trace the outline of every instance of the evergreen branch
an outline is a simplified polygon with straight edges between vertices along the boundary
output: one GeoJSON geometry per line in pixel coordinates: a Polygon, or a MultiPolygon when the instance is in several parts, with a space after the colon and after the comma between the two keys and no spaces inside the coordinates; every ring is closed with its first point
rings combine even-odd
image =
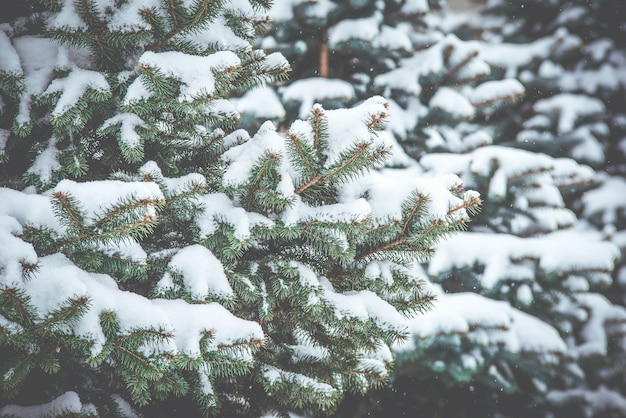
{"type": "Polygon", "coordinates": [[[325,176],[319,175],[317,175],[303,185],[297,188],[295,191],[296,194],[300,194],[310,187],[313,186],[321,181],[325,180],[325,176]]]}
{"type": "MultiPolygon", "coordinates": [[[[448,71],[444,77],[442,84],[451,79],[455,75],[464,67],[474,58],[478,56],[479,52],[477,51],[473,51],[464,58],[464,59],[448,71]]],[[[447,49],[451,52],[445,51],[449,54],[453,53],[450,51],[455,48],[453,46],[449,46],[447,49]]]]}
{"type": "Polygon", "coordinates": [[[86,295],[75,299],[71,299],[68,305],[60,308],[51,314],[47,320],[39,324],[38,327],[42,328],[44,336],[47,332],[46,329],[56,323],[60,323],[76,321],[81,314],[85,312],[89,304],[89,299],[86,295]]]}
{"type": "Polygon", "coordinates": [[[323,175],[318,175],[313,178],[303,185],[297,188],[295,191],[296,194],[300,194],[310,187],[320,182],[324,181],[338,173],[340,173],[345,167],[349,165],[353,162],[359,157],[366,153],[369,147],[369,143],[363,142],[357,144],[357,148],[349,158],[342,160],[342,163],[331,171],[323,175]]]}
{"type": "MultiPolygon", "coordinates": [[[[384,126],[385,120],[387,116],[387,114],[383,112],[383,113],[376,115],[378,114],[371,114],[370,116],[370,120],[367,124],[367,129],[372,132],[375,131],[382,129],[384,126]]],[[[389,107],[387,103],[385,103],[385,107],[389,107]]]]}
{"type": "Polygon", "coordinates": [[[247,211],[250,211],[253,203],[256,192],[259,190],[260,186],[259,186],[265,174],[271,170],[273,165],[277,162],[280,156],[276,154],[271,152],[267,153],[267,157],[264,162],[262,166],[258,169],[258,173],[256,174],[248,194],[245,207],[247,211]]]}
{"type": "Polygon", "coordinates": [[[290,139],[294,149],[297,151],[297,155],[299,156],[301,161],[305,164],[310,173],[315,171],[312,163],[308,157],[298,136],[289,131],[288,136],[289,140],[290,139]]]}
{"type": "Polygon", "coordinates": [[[137,361],[137,362],[142,364],[156,372],[158,372],[158,368],[145,358],[120,344],[114,342],[114,346],[121,351],[137,361]]]}
{"type": "Polygon", "coordinates": [[[116,216],[126,212],[132,211],[133,209],[140,208],[146,208],[152,205],[158,207],[162,203],[160,200],[156,200],[148,198],[134,201],[130,204],[126,204],[118,207],[111,211],[110,211],[103,217],[92,225],[94,229],[100,229],[106,223],[116,216]]]}
{"type": "MultiPolygon", "coordinates": [[[[385,377],[385,376],[378,373],[366,371],[364,370],[355,370],[353,369],[348,372],[349,374],[363,376],[370,379],[371,380],[378,380],[387,381],[389,377],[385,377]]],[[[391,363],[390,366],[392,365],[391,363]]]]}
{"type": "Polygon", "coordinates": [[[8,316],[7,308],[10,311],[14,311],[16,316],[20,318],[20,322],[26,322],[25,326],[30,327],[34,325],[34,318],[32,311],[28,305],[28,297],[21,289],[5,287],[0,294],[0,305],[3,309],[3,315],[8,316]]]}
{"type": "Polygon", "coordinates": [[[59,248],[61,248],[86,239],[93,238],[97,238],[101,239],[116,236],[122,236],[128,234],[132,234],[134,231],[143,227],[150,229],[154,224],[156,217],[146,215],[142,220],[131,225],[102,233],[94,233],[90,231],[67,239],[63,241],[59,244],[59,248]]]}
{"type": "Polygon", "coordinates": [[[405,307],[404,310],[416,310],[422,312],[433,304],[434,301],[437,300],[437,297],[433,295],[427,295],[421,297],[417,299],[412,300],[408,303],[404,303],[405,307]]]}
{"type": "MultiPolygon", "coordinates": [[[[147,78],[146,87],[161,98],[170,98],[175,95],[177,88],[176,83],[169,79],[163,74],[162,74],[156,69],[144,64],[140,64],[141,75],[147,78]]],[[[138,109],[133,109],[131,110],[141,116],[143,115],[138,109]]]]}
{"type": "Polygon", "coordinates": [[[192,20],[189,26],[194,26],[201,23],[206,23],[205,14],[209,7],[209,4],[213,2],[213,0],[204,0],[202,4],[199,8],[199,9],[195,11],[195,16],[192,20]]]}
{"type": "Polygon", "coordinates": [[[390,228],[392,228],[399,225],[402,221],[403,220],[396,220],[386,224],[382,224],[376,225],[369,229],[365,231],[364,230],[365,235],[368,235],[374,232],[379,231],[383,229],[390,228]]]}
{"type": "MultiPolygon", "coordinates": [[[[197,10],[195,10],[195,15],[190,22],[184,24],[180,22],[177,13],[177,5],[175,4],[175,0],[167,0],[168,4],[169,14],[172,20],[174,29],[168,33],[163,35],[163,38],[158,41],[148,45],[145,48],[146,50],[157,51],[165,48],[168,42],[185,31],[197,25],[207,23],[211,19],[207,16],[207,12],[211,3],[215,3],[215,0],[203,0],[203,2],[197,10]]],[[[193,50],[189,52],[193,55],[198,55],[197,51],[193,50]]]]}
{"type": "Polygon", "coordinates": [[[460,79],[456,79],[455,81],[451,82],[442,82],[438,87],[442,85],[454,87],[464,86],[465,85],[481,80],[485,78],[485,74],[477,74],[477,75],[460,79]]]}
{"type": "Polygon", "coordinates": [[[527,170],[525,170],[515,174],[508,177],[508,184],[513,183],[516,181],[532,175],[545,173],[549,172],[553,170],[553,167],[541,167],[537,168],[530,168],[527,170]]]}
{"type": "MultiPolygon", "coordinates": [[[[239,347],[246,346],[251,346],[260,347],[265,345],[266,344],[266,340],[264,339],[260,340],[256,339],[249,339],[251,340],[235,342],[231,344],[227,345],[218,345],[217,348],[219,350],[226,350],[239,347]]],[[[240,364],[249,364],[249,362],[243,362],[240,364]]]]}
{"type": "Polygon", "coordinates": [[[84,231],[84,219],[82,215],[77,207],[77,204],[71,196],[59,191],[53,194],[54,201],[60,203],[60,208],[55,207],[57,213],[59,217],[63,220],[69,219],[72,224],[67,226],[73,226],[76,231],[84,231]],[[68,217],[62,216],[64,214],[68,217]]]}
{"type": "MultiPolygon", "coordinates": [[[[399,235],[401,236],[395,240],[379,246],[375,247],[364,254],[356,257],[355,260],[359,261],[369,257],[379,252],[388,250],[392,248],[397,247],[404,244],[410,243],[414,243],[422,239],[442,226],[443,224],[442,220],[436,219],[431,222],[428,228],[413,238],[409,239],[403,234],[399,235]]],[[[413,249],[415,251],[427,251],[429,250],[413,249]]]]}
{"type": "Polygon", "coordinates": [[[121,342],[141,336],[152,336],[158,339],[164,339],[162,340],[168,339],[173,337],[173,334],[170,332],[165,332],[157,330],[149,329],[144,330],[140,330],[134,331],[128,334],[126,334],[118,338],[118,341],[121,342]]]}
{"type": "Polygon", "coordinates": [[[39,264],[37,263],[29,263],[25,261],[20,261],[20,264],[24,278],[32,278],[37,270],[39,269],[39,264]]]}
{"type": "Polygon", "coordinates": [[[96,11],[93,2],[89,0],[81,0],[82,17],[86,20],[87,25],[91,28],[94,28],[94,38],[95,44],[100,52],[102,57],[104,57],[106,61],[111,62],[115,61],[110,54],[108,49],[102,39],[102,32],[105,27],[102,22],[98,22],[94,17],[96,11]]]}
{"type": "Polygon", "coordinates": [[[524,96],[524,93],[519,93],[517,94],[511,94],[503,96],[499,96],[494,98],[488,99],[478,102],[472,102],[472,105],[476,107],[483,107],[488,106],[494,103],[506,101],[513,101],[524,96]]]}
{"type": "Polygon", "coordinates": [[[395,240],[379,246],[373,248],[364,254],[355,257],[355,261],[360,261],[369,257],[375,254],[403,244],[407,243],[406,237],[403,236],[395,240]]]}
{"type": "Polygon", "coordinates": [[[324,110],[320,106],[316,106],[312,112],[313,120],[314,128],[313,126],[314,137],[314,141],[313,145],[314,149],[319,149],[320,141],[320,137],[323,133],[325,129],[324,125],[322,120],[325,115],[324,110]]]}
{"type": "Polygon", "coordinates": [[[2,379],[1,385],[6,388],[15,390],[26,377],[27,377],[28,373],[33,366],[32,364],[33,358],[33,351],[27,350],[18,362],[12,365],[9,370],[3,374],[2,379]],[[14,381],[10,381],[12,377],[15,377],[14,381]]]}
{"type": "Polygon", "coordinates": [[[310,236],[314,238],[315,241],[319,241],[323,242],[329,246],[329,247],[334,245],[337,244],[331,241],[332,240],[319,236],[321,235],[317,235],[310,231],[306,228],[302,229],[302,234],[305,234],[310,236]]]}
{"type": "Polygon", "coordinates": [[[461,204],[454,208],[450,209],[447,213],[448,217],[449,216],[461,210],[466,209],[467,209],[470,214],[472,214],[476,211],[477,211],[481,203],[481,202],[480,198],[476,197],[472,197],[469,201],[465,201],[461,204]]]}
{"type": "Polygon", "coordinates": [[[428,199],[424,194],[418,193],[417,197],[409,213],[406,217],[406,220],[401,231],[400,235],[405,236],[408,227],[415,214],[419,212],[423,207],[424,201],[428,199]]]}
{"type": "Polygon", "coordinates": [[[169,0],[168,2],[170,15],[174,24],[173,26],[176,28],[181,28],[183,27],[179,24],[178,19],[176,15],[176,5],[174,4],[175,0],[169,0]]]}

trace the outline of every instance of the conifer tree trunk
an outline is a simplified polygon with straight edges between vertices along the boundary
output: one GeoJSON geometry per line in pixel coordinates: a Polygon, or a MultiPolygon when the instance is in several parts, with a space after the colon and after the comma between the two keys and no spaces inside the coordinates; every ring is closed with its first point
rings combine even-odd
{"type": "Polygon", "coordinates": [[[319,61],[319,76],[323,78],[329,78],[329,59],[328,36],[328,28],[324,28],[322,32],[322,37],[320,46],[319,61]]]}

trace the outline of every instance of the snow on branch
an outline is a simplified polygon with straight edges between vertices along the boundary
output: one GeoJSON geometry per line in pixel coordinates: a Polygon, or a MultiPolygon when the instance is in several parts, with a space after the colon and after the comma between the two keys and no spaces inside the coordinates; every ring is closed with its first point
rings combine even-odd
{"type": "Polygon", "coordinates": [[[466,336],[474,342],[486,346],[497,346],[501,349],[514,353],[527,352],[553,354],[565,354],[567,346],[554,327],[530,315],[511,307],[507,302],[498,301],[470,292],[447,294],[437,285],[433,285],[437,297],[436,308],[409,321],[409,328],[413,338],[396,344],[391,348],[397,352],[414,350],[421,340],[432,339],[440,336],[457,334],[466,336]]]}
{"type": "Polygon", "coordinates": [[[453,270],[478,265],[484,266],[484,271],[480,276],[480,285],[487,290],[492,289],[505,280],[534,280],[538,276],[544,277],[554,275],[564,279],[569,275],[577,275],[590,273],[588,287],[608,285],[611,281],[610,274],[619,255],[619,250],[614,244],[591,239],[583,234],[579,234],[571,231],[562,231],[547,235],[530,238],[521,238],[513,235],[480,233],[476,232],[460,233],[441,243],[429,264],[428,273],[434,277],[443,277],[453,270]],[[525,264],[522,260],[534,260],[533,264],[525,264]]]}

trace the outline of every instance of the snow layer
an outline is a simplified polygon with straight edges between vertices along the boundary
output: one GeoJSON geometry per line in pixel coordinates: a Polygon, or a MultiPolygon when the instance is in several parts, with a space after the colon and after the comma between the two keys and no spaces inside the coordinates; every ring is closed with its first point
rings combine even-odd
{"type": "Polygon", "coordinates": [[[54,417],[69,414],[75,414],[78,416],[97,416],[97,410],[93,404],[82,404],[77,392],[69,391],[47,403],[31,406],[8,405],[0,409],[0,415],[18,418],[39,418],[54,417]]]}
{"type": "Polygon", "coordinates": [[[485,270],[481,277],[481,284],[486,289],[491,289],[502,279],[533,279],[536,273],[532,265],[524,268],[516,267],[516,260],[532,259],[537,261],[537,267],[547,273],[574,271],[596,271],[611,272],[619,255],[619,250],[614,244],[590,239],[583,234],[570,231],[563,231],[535,238],[522,238],[512,235],[471,232],[459,233],[440,244],[430,262],[428,269],[429,274],[435,277],[450,271],[454,268],[460,268],[477,264],[484,266],[485,270]]]}
{"type": "MultiPolygon", "coordinates": [[[[466,335],[475,342],[485,346],[498,345],[509,352],[566,353],[567,346],[554,328],[538,319],[513,308],[506,302],[493,300],[474,293],[462,293],[446,294],[438,285],[433,285],[437,299],[434,309],[410,320],[409,328],[415,339],[434,338],[443,334],[459,334],[466,335]]],[[[414,350],[415,341],[411,339],[396,344],[392,347],[395,352],[414,350]]]]}
{"type": "MultiPolygon", "coordinates": [[[[168,266],[171,270],[180,274],[186,289],[194,300],[202,301],[210,295],[219,298],[229,298],[233,296],[233,291],[224,272],[224,268],[221,262],[205,247],[198,245],[193,245],[184,248],[177,253],[171,260],[168,266]]],[[[171,274],[167,272],[157,285],[159,290],[164,290],[174,287],[171,274]]]]}
{"type": "Polygon", "coordinates": [[[298,117],[304,119],[308,116],[314,104],[321,101],[331,99],[339,99],[346,102],[355,97],[354,87],[349,82],[338,79],[331,79],[317,77],[313,78],[300,79],[293,82],[280,90],[282,96],[283,102],[287,103],[293,101],[300,103],[298,117]]]}

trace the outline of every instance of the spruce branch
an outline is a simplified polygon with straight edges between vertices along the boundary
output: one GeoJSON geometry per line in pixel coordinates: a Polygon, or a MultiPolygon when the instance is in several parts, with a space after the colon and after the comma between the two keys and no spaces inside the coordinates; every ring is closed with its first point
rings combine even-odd
{"type": "Polygon", "coordinates": [[[423,215],[425,206],[429,199],[428,196],[421,193],[417,193],[415,197],[413,198],[414,202],[410,207],[400,234],[401,236],[405,236],[407,232],[407,229],[413,221],[417,215],[423,215]]]}
{"type": "Polygon", "coordinates": [[[126,235],[141,237],[149,234],[153,229],[156,224],[156,217],[146,215],[141,220],[129,225],[126,225],[118,228],[103,232],[97,232],[91,231],[75,236],[69,237],[59,243],[59,248],[63,248],[82,241],[98,240],[101,241],[121,239],[126,235]]]}
{"type": "Polygon", "coordinates": [[[290,145],[289,149],[291,152],[290,157],[297,162],[296,167],[305,175],[311,176],[315,172],[318,170],[317,164],[314,163],[313,159],[312,150],[308,148],[306,143],[300,139],[297,135],[290,131],[287,136],[289,140],[288,144],[290,145]]]}
{"type": "Polygon", "coordinates": [[[351,154],[346,158],[342,158],[337,166],[336,166],[323,175],[317,175],[309,180],[308,182],[302,185],[295,190],[295,194],[301,194],[309,188],[321,182],[324,182],[338,174],[343,174],[342,171],[351,165],[367,152],[369,150],[370,144],[366,142],[362,142],[358,144],[357,143],[351,154]]]}
{"type": "Polygon", "coordinates": [[[30,305],[30,299],[24,291],[18,288],[4,287],[0,293],[0,309],[2,310],[2,314],[8,319],[16,322],[27,328],[32,328],[35,322],[34,308],[30,305]]]}
{"type": "Polygon", "coordinates": [[[245,207],[247,211],[251,210],[255,198],[261,182],[271,175],[280,160],[280,156],[278,154],[271,152],[266,152],[264,156],[261,158],[262,164],[258,165],[253,171],[251,185],[250,185],[245,207]]]}
{"type": "Polygon", "coordinates": [[[75,298],[71,298],[58,308],[47,316],[46,320],[37,324],[37,329],[41,336],[45,337],[51,334],[56,334],[55,328],[61,325],[71,324],[75,322],[89,309],[90,301],[89,297],[85,296],[75,298]]]}
{"type": "Polygon", "coordinates": [[[78,201],[72,196],[59,191],[53,194],[53,208],[58,218],[66,225],[69,233],[84,234],[86,229],[85,222],[85,217],[80,209],[78,201]]]}
{"type": "Polygon", "coordinates": [[[327,123],[324,110],[321,106],[315,106],[311,112],[311,116],[313,128],[314,139],[313,144],[313,148],[321,152],[321,146],[324,145],[323,140],[327,135],[327,123]]]}

